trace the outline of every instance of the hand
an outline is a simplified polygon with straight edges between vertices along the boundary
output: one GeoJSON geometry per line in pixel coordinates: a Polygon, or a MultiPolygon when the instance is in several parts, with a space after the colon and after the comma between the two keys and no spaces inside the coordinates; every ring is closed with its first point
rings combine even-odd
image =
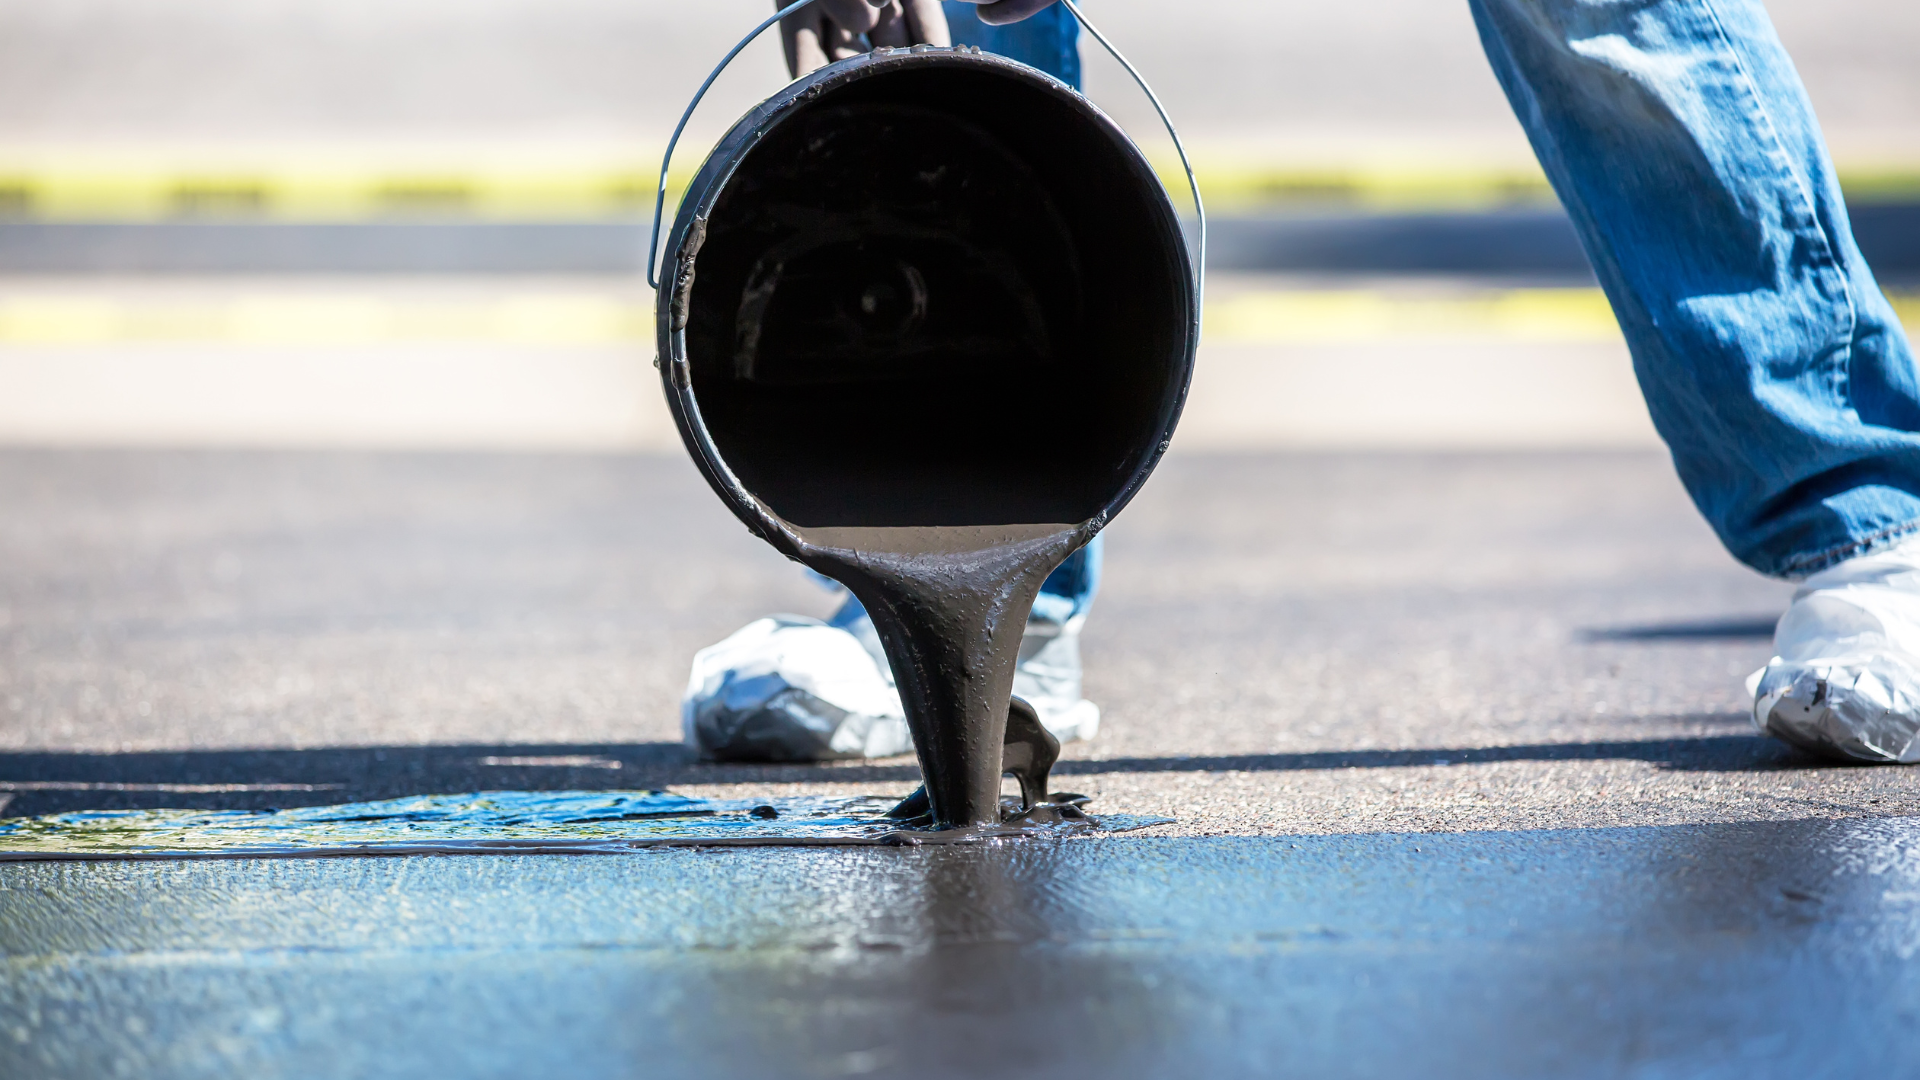
{"type": "Polygon", "coordinates": [[[1056,0],[965,0],[979,5],[978,16],[981,22],[990,25],[1003,25],[1023,20],[1052,5],[1056,0]]]}
{"type": "MultiPolygon", "coordinates": [[[[781,21],[781,37],[790,74],[796,78],[829,63],[865,52],[870,47],[906,47],[914,44],[951,45],[951,38],[939,0],[820,0],[781,21]]],[[[1017,0],[999,0],[1002,5],[1017,0]]],[[[787,6],[776,0],[776,8],[787,6]]]]}

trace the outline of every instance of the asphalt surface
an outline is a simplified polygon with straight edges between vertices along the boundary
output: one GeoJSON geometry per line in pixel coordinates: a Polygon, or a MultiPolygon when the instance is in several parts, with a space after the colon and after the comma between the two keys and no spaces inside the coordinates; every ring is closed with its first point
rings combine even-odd
{"type": "MultiPolygon", "coordinates": [[[[678,746],[677,700],[692,652],[771,610],[824,615],[836,602],[729,518],[687,463],[673,456],[8,451],[0,454],[0,496],[11,509],[1,532],[0,780],[17,781],[11,814],[112,806],[262,806],[504,787],[668,787],[697,795],[903,793],[917,782],[911,758],[828,768],[698,764],[678,746]],[[140,791],[140,784],[339,784],[325,793],[140,791]],[[609,759],[621,767],[479,765],[499,756],[609,759]]],[[[1286,835],[1398,830],[1553,828],[1895,815],[1920,810],[1908,771],[1826,766],[1752,732],[1740,680],[1769,656],[1766,630],[1789,591],[1732,563],[1700,523],[1657,454],[1540,455],[1175,455],[1111,530],[1108,576],[1086,634],[1088,692],[1107,712],[1100,739],[1071,749],[1059,781],[1110,810],[1175,817],[1165,835],[1286,835]]]]}
{"type": "Polygon", "coordinates": [[[0,868],[1,1070],[11,1077],[495,1077],[575,1075],[691,1078],[883,1076],[958,1077],[1805,1077],[1911,1075],[1916,1055],[1907,1032],[1920,996],[1910,957],[1920,924],[1920,839],[1912,822],[1860,820],[1475,834],[1085,841],[922,851],[672,852],[615,857],[471,858],[32,865],[0,868]]]}
{"type": "MultiPolygon", "coordinates": [[[[1904,1074],[1917,1064],[1904,1028],[1920,997],[1910,958],[1920,886],[1920,797],[1909,769],[1830,766],[1753,733],[1739,679],[1768,656],[1767,630],[1788,592],[1727,559],[1655,454],[1185,454],[1175,454],[1111,529],[1107,578],[1087,631],[1088,691],[1107,711],[1099,739],[1070,748],[1056,786],[1093,795],[1092,810],[1175,818],[1140,833],[946,848],[0,864],[0,1074],[60,1077],[631,1075],[716,1078],[874,1075],[1785,1076],[1904,1074]]],[[[676,700],[691,652],[771,609],[823,614],[834,600],[744,532],[679,456],[7,451],[0,470],[0,786],[11,814],[141,807],[252,809],[479,790],[660,788],[711,799],[906,792],[917,782],[911,758],[827,766],[701,765],[677,745],[676,700]]]]}

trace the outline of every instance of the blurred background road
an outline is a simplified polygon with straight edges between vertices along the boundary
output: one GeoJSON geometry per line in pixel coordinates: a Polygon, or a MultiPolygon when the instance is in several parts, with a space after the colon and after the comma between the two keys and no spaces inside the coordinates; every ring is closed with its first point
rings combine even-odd
{"type": "MultiPolygon", "coordinates": [[[[662,141],[700,78],[739,36],[772,9],[756,0],[336,0],[179,0],[161,5],[132,0],[6,1],[0,4],[0,137],[15,145],[119,147],[127,145],[386,147],[415,152],[425,145],[577,145],[625,155],[639,142],[662,141]]],[[[1465,3],[1387,0],[1356,6],[1228,0],[1178,6],[1146,0],[1093,0],[1086,10],[1144,70],[1183,127],[1204,147],[1240,146],[1259,159],[1283,150],[1296,163],[1345,165],[1374,158],[1526,166],[1531,158],[1482,59],[1465,3]]],[[[1812,91],[1838,155],[1862,164],[1910,164],[1920,141],[1920,90],[1907,75],[1920,12],[1889,0],[1779,0],[1768,7],[1812,91]]],[[[784,81],[777,44],[770,38],[747,51],[694,130],[708,138],[784,81]]],[[[1088,53],[1090,92],[1129,125],[1152,119],[1107,62],[1088,53]]]]}
{"type": "MultiPolygon", "coordinates": [[[[320,3],[316,0],[0,1],[0,442],[34,445],[234,445],[672,450],[675,440],[651,383],[650,296],[638,274],[658,151],[703,73],[767,7],[747,0],[507,0],[320,3]]],[[[1148,74],[1192,143],[1216,221],[1206,347],[1180,448],[1657,447],[1605,307],[1484,62],[1464,3],[1394,0],[1359,6],[1220,1],[1179,10],[1141,0],[1095,0],[1089,11],[1148,74]]],[[[1882,0],[1784,0],[1771,6],[1826,122],[1870,256],[1898,296],[1920,279],[1920,83],[1908,76],[1920,13],[1882,0]]],[[[747,50],[697,114],[675,175],[685,175],[731,119],[784,82],[772,37],[747,50]]],[[[1171,160],[1143,100],[1087,42],[1089,91],[1163,161],[1171,160]]]]}

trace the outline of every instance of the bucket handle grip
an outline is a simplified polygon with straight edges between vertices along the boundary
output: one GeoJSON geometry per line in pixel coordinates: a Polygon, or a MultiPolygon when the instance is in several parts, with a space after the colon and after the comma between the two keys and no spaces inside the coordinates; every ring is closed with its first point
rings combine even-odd
{"type": "MultiPolygon", "coordinates": [[[[653,220],[645,268],[647,284],[657,292],[660,286],[656,273],[659,237],[669,167],[677,143],[693,113],[708,90],[733,59],[767,29],[789,15],[796,13],[815,0],[796,0],[760,23],[733,47],[705,79],[684,111],[665,150],[658,179],[653,220]]],[[[1205,210],[1189,158],[1176,129],[1157,96],[1141,74],[1087,18],[1074,0],[1058,0],[1105,50],[1126,70],[1150,101],[1172,140],[1181,162],[1194,204],[1198,226],[1198,248],[1195,269],[1196,302],[1203,296],[1207,233],[1205,210]]]]}

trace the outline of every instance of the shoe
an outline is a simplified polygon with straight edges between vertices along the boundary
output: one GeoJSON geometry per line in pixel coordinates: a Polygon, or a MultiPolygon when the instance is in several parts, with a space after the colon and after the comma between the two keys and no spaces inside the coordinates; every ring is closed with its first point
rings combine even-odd
{"type": "MultiPolygon", "coordinates": [[[[879,636],[863,607],[850,596],[829,622],[786,614],[760,619],[695,656],[682,706],[683,735],[688,746],[705,759],[739,761],[813,761],[893,756],[914,750],[900,700],[879,636]]],[[[1030,702],[1042,725],[1062,743],[1093,738],[1099,729],[1100,710],[1082,696],[1079,636],[1085,615],[1052,620],[1039,608],[1027,623],[1016,667],[1013,694],[1030,702]]]]}
{"type": "Polygon", "coordinates": [[[913,750],[900,698],[884,665],[878,666],[859,640],[844,629],[804,616],[776,615],[756,620],[719,643],[696,652],[682,706],[683,739],[706,760],[777,762],[801,762],[891,756],[913,750]]]}
{"type": "Polygon", "coordinates": [[[1035,613],[1029,617],[1019,652],[1012,693],[1029,703],[1043,727],[1062,743],[1091,740],[1099,730],[1101,714],[1098,706],[1082,696],[1083,674],[1079,640],[1087,616],[1081,614],[1055,620],[1043,616],[1041,604],[1036,604],[1035,613]]]}
{"type": "Polygon", "coordinates": [[[1920,763],[1920,541],[1909,541],[1894,548],[1853,558],[1805,579],[1775,631],[1775,657],[1747,681],[1754,698],[1754,720],[1761,730],[1811,752],[1852,761],[1883,763],[1920,763]]]}

